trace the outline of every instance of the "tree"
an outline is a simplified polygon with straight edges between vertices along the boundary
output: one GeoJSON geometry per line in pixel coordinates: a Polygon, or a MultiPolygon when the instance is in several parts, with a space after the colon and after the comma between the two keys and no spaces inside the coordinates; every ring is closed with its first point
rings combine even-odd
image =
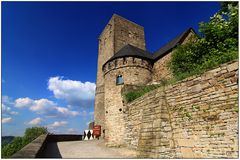
{"type": "Polygon", "coordinates": [[[13,141],[10,143],[4,146],[3,145],[2,152],[2,158],[9,158],[15,153],[20,150],[26,145],[31,142],[38,137],[43,134],[47,134],[48,133],[47,128],[43,127],[33,127],[31,128],[27,128],[23,137],[15,137],[13,141]]]}
{"type": "Polygon", "coordinates": [[[43,134],[47,134],[48,133],[47,128],[43,127],[33,127],[31,128],[27,128],[25,131],[25,133],[24,137],[25,141],[30,142],[37,138],[39,136],[43,134]]]}
{"type": "Polygon", "coordinates": [[[203,72],[216,66],[234,59],[238,58],[238,2],[221,2],[221,10],[212,17],[210,17],[210,21],[206,23],[201,22],[199,28],[201,36],[196,42],[190,42],[186,44],[178,46],[173,52],[172,59],[170,67],[174,74],[175,78],[179,80],[191,75],[203,72]]]}
{"type": "Polygon", "coordinates": [[[8,158],[12,156],[12,155],[18,151],[24,146],[25,146],[25,145],[24,141],[22,137],[15,137],[13,141],[14,142],[12,142],[9,144],[8,144],[2,148],[2,158],[8,158]]]}

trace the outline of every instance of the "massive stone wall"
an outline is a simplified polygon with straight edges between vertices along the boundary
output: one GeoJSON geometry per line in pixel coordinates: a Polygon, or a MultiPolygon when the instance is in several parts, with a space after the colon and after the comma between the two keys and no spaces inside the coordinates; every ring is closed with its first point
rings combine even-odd
{"type": "Polygon", "coordinates": [[[141,49],[146,50],[145,43],[144,28],[141,26],[122,17],[118,15],[114,15],[114,23],[115,27],[114,32],[114,42],[115,40],[114,47],[114,51],[115,53],[121,49],[123,47],[128,44],[130,44],[141,49]]]}
{"type": "Polygon", "coordinates": [[[151,79],[151,70],[152,68],[150,62],[137,58],[127,57],[129,58],[120,58],[108,63],[104,69],[105,91],[105,125],[106,129],[105,131],[106,135],[105,136],[106,144],[109,146],[121,146],[125,144],[123,140],[126,132],[125,133],[124,119],[125,109],[123,106],[121,91],[124,85],[142,85],[148,83],[151,79]],[[118,75],[122,75],[123,80],[124,84],[120,85],[116,85],[116,79],[118,75]]]}
{"type": "Polygon", "coordinates": [[[113,24],[113,20],[111,19],[108,24],[103,31],[99,38],[98,61],[97,73],[96,88],[95,99],[94,112],[94,116],[95,124],[97,125],[101,125],[104,130],[104,124],[105,119],[104,114],[104,81],[102,69],[102,65],[113,55],[113,43],[114,37],[113,30],[114,26],[113,24]]]}
{"type": "Polygon", "coordinates": [[[159,88],[137,99],[131,103],[124,106],[126,108],[125,119],[126,132],[124,140],[128,147],[136,149],[139,157],[158,158],[238,158],[238,62],[234,61],[222,65],[215,69],[209,71],[200,76],[194,76],[177,83],[177,84],[159,88]]]}

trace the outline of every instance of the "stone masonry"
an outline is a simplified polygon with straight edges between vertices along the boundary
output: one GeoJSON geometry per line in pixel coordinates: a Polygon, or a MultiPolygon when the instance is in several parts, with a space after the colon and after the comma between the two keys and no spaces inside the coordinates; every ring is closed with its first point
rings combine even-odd
{"type": "Polygon", "coordinates": [[[136,149],[140,158],[238,158],[238,62],[234,61],[222,65],[215,69],[209,71],[200,76],[193,76],[175,84],[160,88],[148,93],[129,104],[125,105],[126,111],[125,116],[128,119],[125,121],[126,133],[124,141],[128,147],[136,149]]]}
{"type": "Polygon", "coordinates": [[[146,50],[144,34],[144,28],[124,18],[114,14],[104,29],[99,38],[99,43],[98,62],[94,117],[95,121],[95,125],[101,125],[105,133],[105,142],[107,146],[126,146],[137,151],[138,157],[143,158],[238,158],[238,62],[234,61],[224,64],[217,68],[198,76],[194,76],[181,81],[173,85],[164,86],[146,94],[129,104],[125,104],[122,93],[128,86],[136,87],[160,82],[171,78],[172,74],[168,68],[168,64],[171,59],[173,50],[178,46],[197,39],[196,33],[191,27],[154,53],[152,54],[146,50]],[[122,83],[118,84],[118,77],[121,77],[122,83]]]}
{"type": "Polygon", "coordinates": [[[120,146],[125,144],[123,140],[125,135],[125,125],[124,127],[125,120],[123,116],[125,112],[125,108],[123,106],[121,92],[122,89],[124,85],[130,85],[142,85],[147,83],[151,81],[151,66],[148,61],[143,60],[135,58],[136,59],[130,58],[124,59],[126,60],[120,59],[117,60],[117,65],[114,63],[104,70],[105,88],[105,100],[104,98],[105,104],[105,128],[106,126],[105,132],[106,134],[105,139],[108,146],[120,146]],[[124,78],[124,84],[122,85],[116,85],[116,77],[121,74],[124,78]]]}
{"type": "Polygon", "coordinates": [[[97,76],[96,85],[95,106],[94,113],[95,125],[100,125],[102,126],[102,130],[105,129],[105,109],[104,104],[105,106],[104,99],[105,92],[104,87],[104,77],[102,69],[103,64],[121,48],[125,45],[127,44],[131,44],[142,49],[145,49],[145,45],[144,32],[143,27],[140,26],[119,16],[115,14],[114,14],[102,32],[99,37],[99,42],[98,61],[97,76]]]}
{"type": "MultiPolygon", "coordinates": [[[[152,81],[154,82],[158,82],[163,79],[167,80],[172,78],[172,74],[169,68],[168,67],[168,63],[169,63],[171,59],[172,51],[168,53],[168,54],[154,62],[153,68],[152,81]]],[[[190,41],[194,41],[196,38],[196,36],[194,32],[192,30],[183,41],[182,44],[185,44],[189,42],[190,41]]]]}

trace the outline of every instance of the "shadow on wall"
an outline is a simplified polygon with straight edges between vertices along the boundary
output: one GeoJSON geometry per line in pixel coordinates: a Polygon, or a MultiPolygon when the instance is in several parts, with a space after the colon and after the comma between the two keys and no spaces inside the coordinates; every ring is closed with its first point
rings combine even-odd
{"type": "Polygon", "coordinates": [[[84,135],[78,135],[62,134],[58,135],[50,134],[43,134],[24,147],[19,151],[13,155],[12,156],[11,158],[60,158],[62,157],[60,153],[59,149],[57,145],[57,142],[66,141],[81,141],[83,136],[84,135]]]}
{"type": "Polygon", "coordinates": [[[50,142],[48,143],[47,143],[43,150],[41,154],[42,155],[38,157],[40,158],[62,158],[61,154],[57,145],[57,142],[50,142]]]}
{"type": "Polygon", "coordinates": [[[37,155],[39,155],[38,158],[62,158],[62,156],[58,147],[57,142],[68,141],[78,141],[82,140],[83,136],[81,135],[74,135],[62,134],[54,135],[49,134],[47,137],[47,142],[43,148],[43,150],[37,155]]]}

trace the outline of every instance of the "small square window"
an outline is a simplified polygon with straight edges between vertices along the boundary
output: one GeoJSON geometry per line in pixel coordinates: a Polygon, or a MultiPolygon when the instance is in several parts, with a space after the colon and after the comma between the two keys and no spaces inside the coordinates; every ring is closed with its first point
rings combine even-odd
{"type": "Polygon", "coordinates": [[[124,84],[122,75],[118,75],[116,80],[116,84],[119,85],[123,84],[123,82],[124,84]]]}

